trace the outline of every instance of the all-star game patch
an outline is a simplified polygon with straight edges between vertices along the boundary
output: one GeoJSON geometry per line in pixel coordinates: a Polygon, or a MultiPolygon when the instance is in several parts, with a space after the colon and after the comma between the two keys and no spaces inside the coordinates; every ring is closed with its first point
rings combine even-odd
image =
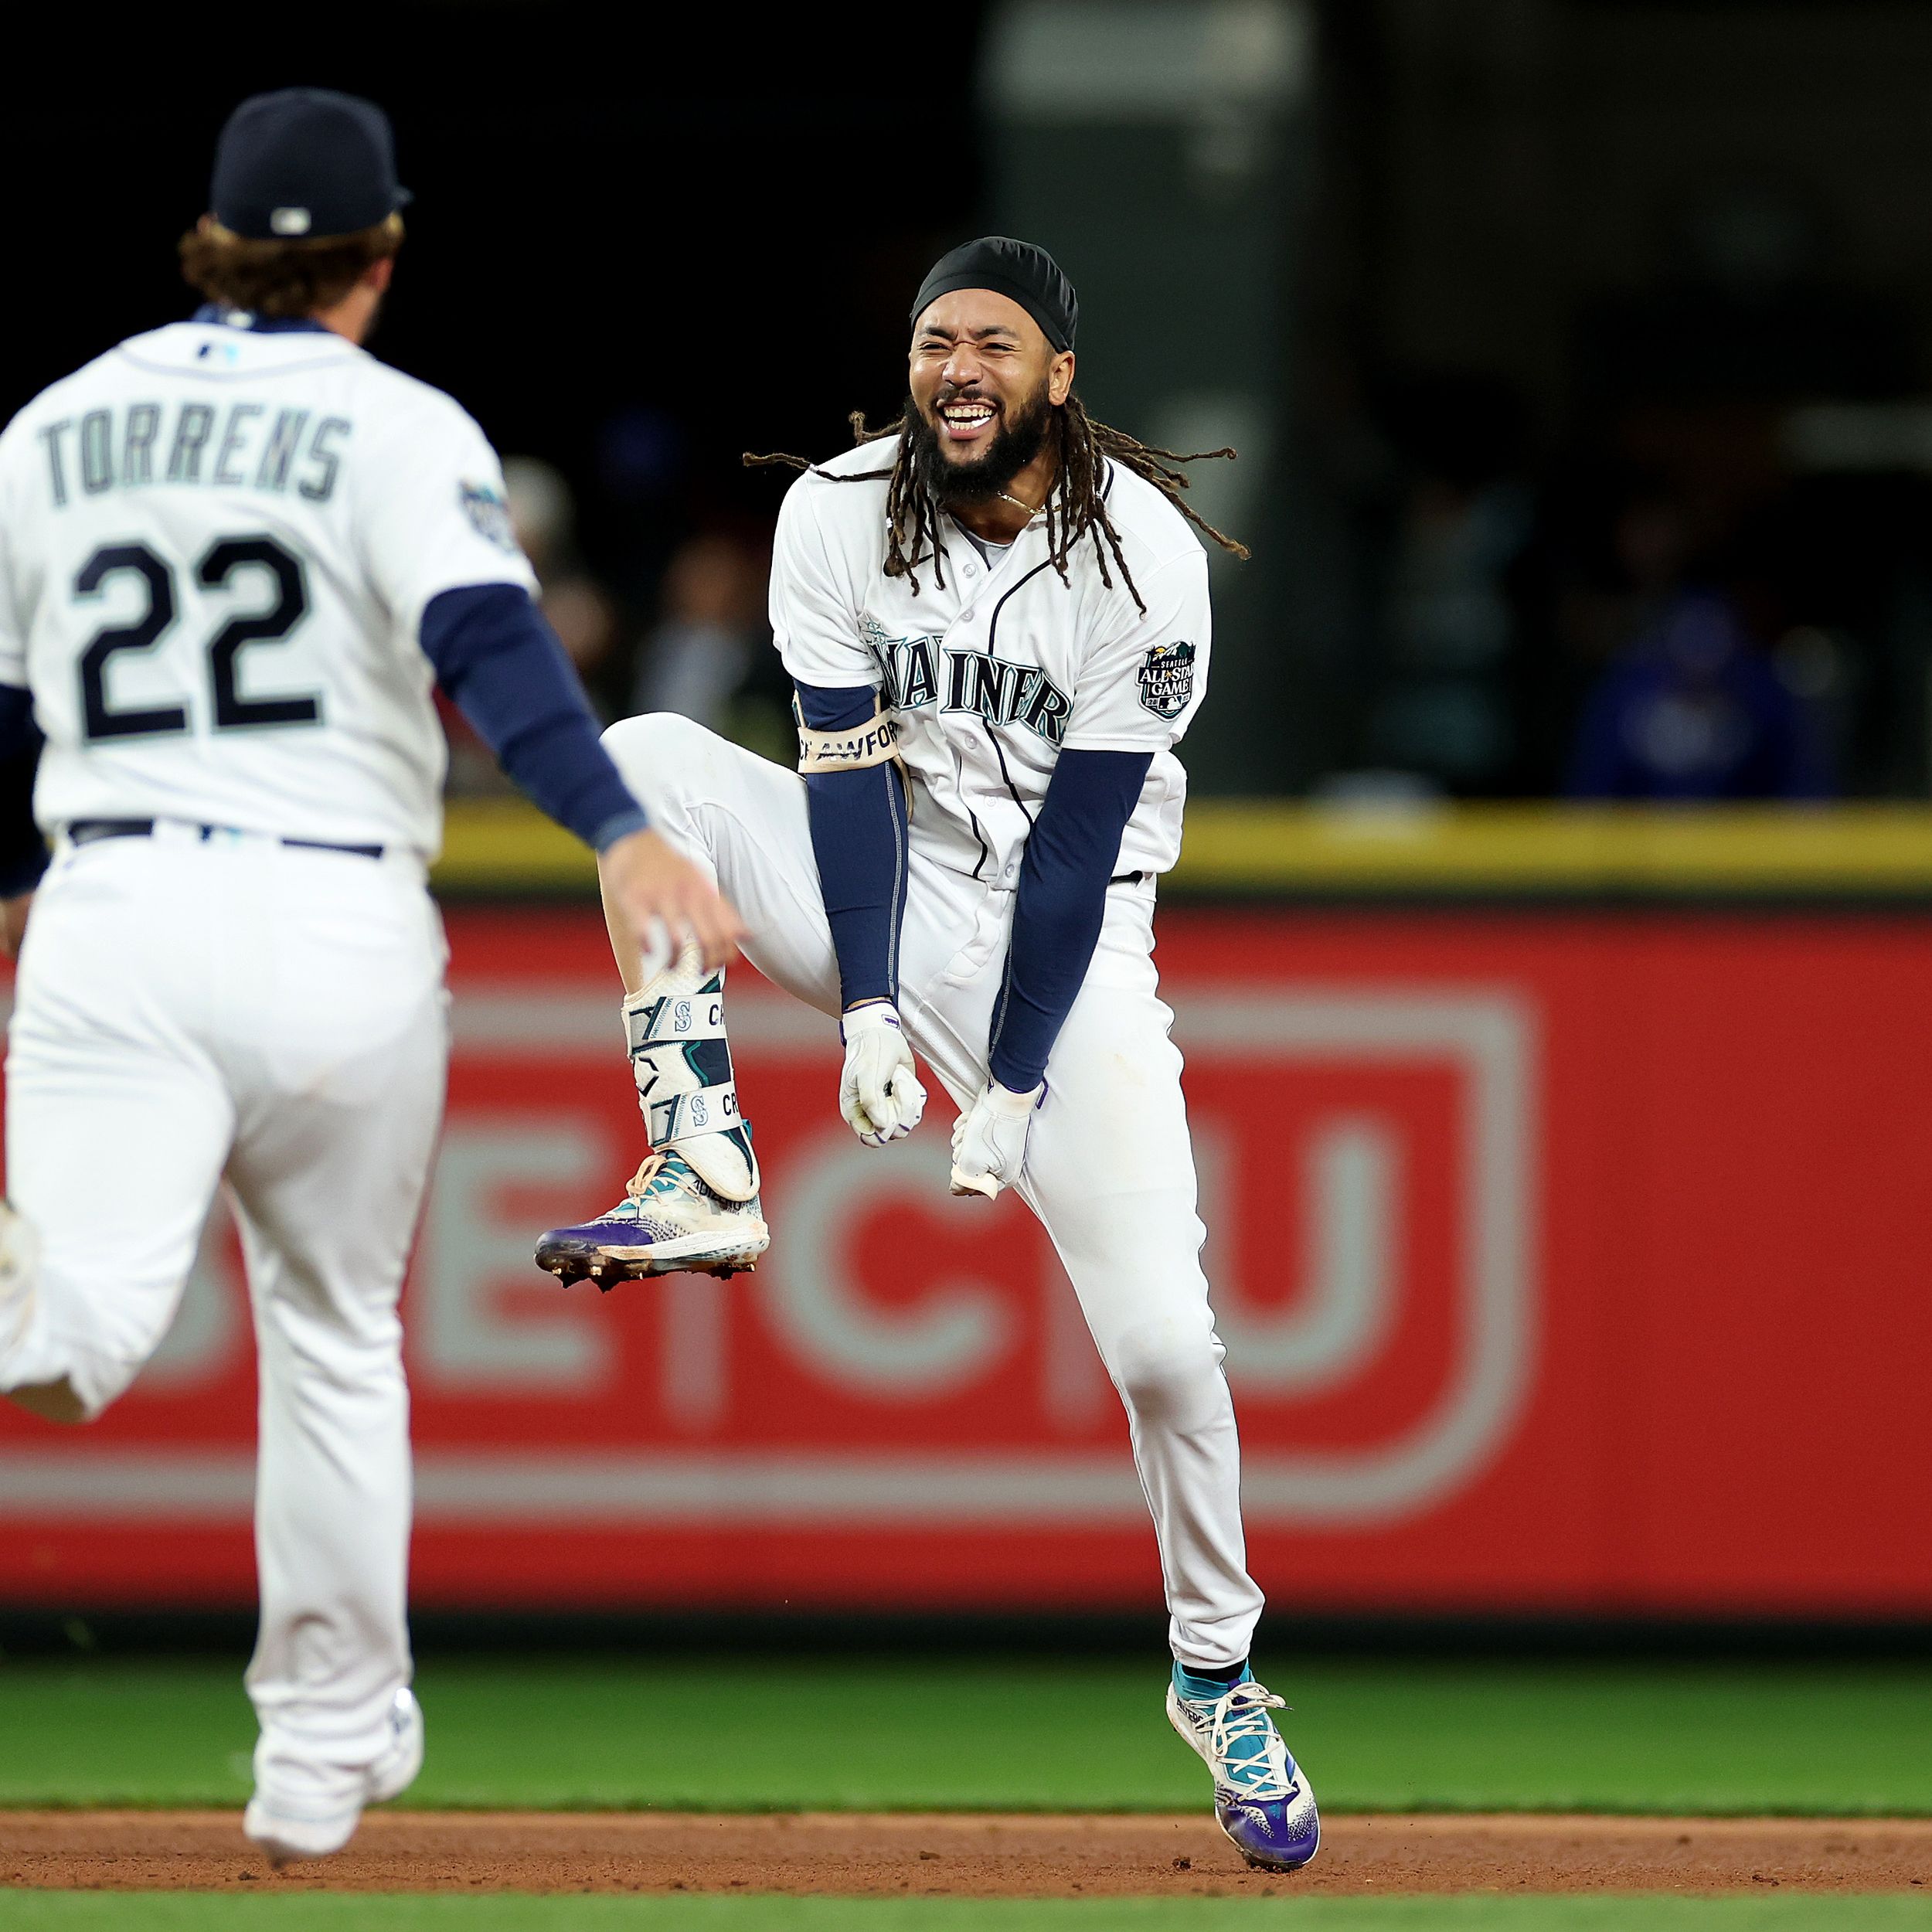
{"type": "Polygon", "coordinates": [[[459,485],[460,504],[465,515],[481,536],[499,549],[512,553],[517,549],[509,503],[502,493],[492,485],[462,482],[459,485]]]}
{"type": "Polygon", "coordinates": [[[1147,711],[1169,721],[1179,716],[1191,701],[1193,692],[1196,648],[1191,642],[1178,641],[1150,648],[1138,672],[1140,703],[1147,711]]]}

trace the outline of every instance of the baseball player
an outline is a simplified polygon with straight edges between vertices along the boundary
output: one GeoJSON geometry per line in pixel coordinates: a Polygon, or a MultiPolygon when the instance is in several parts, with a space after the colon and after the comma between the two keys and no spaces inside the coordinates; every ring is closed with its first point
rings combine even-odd
{"type": "MultiPolygon", "coordinates": [[[[1268,1715],[1282,1702],[1253,1679],[1247,1659],[1263,1597],[1246,1570],[1235,1420],[1199,1257],[1203,1239],[1180,1073],[1152,958],[1155,881],[1178,857],[1185,779],[1173,750],[1202,699],[1209,648],[1209,576],[1196,529],[1238,550],[1185,509],[1178,457],[1092,421],[1073,390],[1076,296],[1050,257],[1026,243],[987,237],[944,257],[913,304],[909,399],[900,423],[829,463],[801,468],[779,516],[770,596],[775,639],[797,689],[801,777],[671,716],[621,722],[604,740],[658,826],[716,879],[747,918],[746,954],[764,975],[841,1022],[845,1054],[839,1106],[862,1141],[877,1146],[912,1131],[924,1107],[915,1049],[954,1098],[954,1192],[1018,1191],[1053,1238],[1130,1419],[1134,1452],[1155,1522],[1172,1620],[1171,1722],[1210,1767],[1221,1825],[1254,1864],[1292,1869],[1315,1856],[1320,1830],[1313,1795],[1268,1715]]],[[[653,976],[614,919],[624,1024],[653,1151],[626,1199],[605,1216],[543,1236],[538,1262],[566,1279],[651,1274],[694,1227],[709,1238],[737,1216],[748,1257],[764,1245],[755,1160],[732,1084],[720,977],[692,957],[653,976]]]]}
{"type": "Polygon", "coordinates": [[[260,1352],[259,1640],[247,1679],[260,1725],[246,1832],[274,1859],[329,1854],[348,1842],[365,1804],[397,1795],[422,1760],[404,1611],[411,1472],[397,1301],[442,1105],[447,1053],[443,938],[424,877],[439,841],[444,747],[431,700],[438,679],[536,801],[599,849],[614,920],[634,943],[682,928],[715,964],[736,928],[709,880],[657,835],[602,749],[580,687],[531,598],[535,579],[512,540],[498,457],[454,402],[364,352],[403,236],[389,124],[373,105],[333,93],[293,90],[247,100],[219,137],[209,215],[181,244],[185,275],[208,298],[195,318],[131,338],[43,393],[0,435],[0,769],[14,770],[36,729],[45,736],[33,804],[54,855],[23,820],[0,828],[0,888],[9,936],[25,929],[7,1063],[8,1209],[0,1209],[0,1391],[50,1420],[91,1420],[127,1388],[170,1325],[217,1184],[230,1189],[243,1230],[260,1352]]]}

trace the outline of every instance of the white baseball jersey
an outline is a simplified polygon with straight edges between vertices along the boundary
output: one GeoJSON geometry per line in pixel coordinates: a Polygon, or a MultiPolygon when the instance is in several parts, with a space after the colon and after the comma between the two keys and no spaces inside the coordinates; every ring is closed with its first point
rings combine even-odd
{"type": "Polygon", "coordinates": [[[134,337],[41,393],[0,436],[0,682],[30,689],[46,744],[35,809],[43,829],[87,819],[156,817],[345,843],[378,843],[432,856],[439,845],[444,747],[417,630],[424,605],[444,590],[496,582],[535,587],[512,536],[499,463],[478,427],[454,401],[332,333],[307,329],[263,332],[194,321],[134,337]]]}
{"type": "MultiPolygon", "coordinates": [[[[1202,698],[1210,645],[1206,557],[1185,519],[1148,483],[1110,464],[1107,502],[1145,613],[1111,560],[1107,585],[1090,539],[1075,546],[1063,583],[1049,560],[1044,518],[1035,517],[1005,552],[982,555],[963,529],[944,519],[945,583],[927,560],[912,582],[885,576],[886,480],[838,480],[890,466],[895,445],[886,440],[845,453],[791,485],[778,522],[771,584],[771,624],[787,668],[800,682],[842,689],[870,686],[898,716],[900,750],[914,778],[910,855],[898,955],[898,1011],[914,1052],[964,1111],[984,1089],[1024,845],[1063,749],[1152,753],[1149,774],[1122,839],[1116,871],[1162,872],[1179,855],[1185,776],[1173,750],[1202,698]]],[[[1263,1600],[1244,1563],[1237,1433],[1199,1257],[1203,1239],[1179,1064],[1153,961],[1153,888],[1108,891],[1097,947],[1055,1042],[1016,1190],[1043,1223],[1131,1419],[1134,1455],[1158,1532],[1177,1658],[1217,1669],[1246,1656],[1263,1600]]],[[[677,719],[625,720],[605,737],[621,772],[667,838],[707,861],[747,923],[746,954],[767,978],[830,1015],[843,995],[801,781],[677,719]]],[[[903,1153],[862,1158],[923,1160],[937,1189],[950,1172],[944,1136],[928,1123],[903,1153]]]]}
{"type": "Polygon", "coordinates": [[[1186,774],[1173,751],[1204,695],[1211,639],[1206,558],[1188,522],[1152,485],[1117,465],[1108,464],[1107,505],[1145,611],[1141,612],[1111,560],[1106,585],[1090,539],[1076,546],[1064,583],[1049,560],[1045,516],[1035,516],[1006,550],[987,562],[963,531],[942,516],[947,556],[942,586],[930,559],[919,565],[917,580],[885,576],[886,481],[839,479],[890,468],[896,444],[883,440],[844,453],[791,485],[779,516],[770,591],[771,624],[787,668],[798,682],[838,689],[872,685],[900,721],[900,750],[916,782],[912,835],[930,856],[989,884],[1013,885],[1025,842],[1062,749],[1151,752],[1154,763],[1123,838],[1117,869],[1160,873],[1179,857],[1186,774]]]}

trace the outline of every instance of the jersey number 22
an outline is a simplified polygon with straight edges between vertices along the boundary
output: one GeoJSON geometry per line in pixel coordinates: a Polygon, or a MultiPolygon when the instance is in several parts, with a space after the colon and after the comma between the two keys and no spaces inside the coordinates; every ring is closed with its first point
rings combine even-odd
{"type": "MultiPolygon", "coordinates": [[[[209,641],[207,655],[214,726],[218,730],[311,724],[321,720],[321,699],[315,695],[247,699],[238,689],[238,659],[248,645],[284,641],[308,614],[309,603],[299,560],[271,537],[259,535],[219,539],[205,553],[195,570],[196,581],[204,589],[224,589],[237,573],[251,568],[264,570],[277,594],[271,608],[230,618],[209,641]]],[[[144,581],[148,597],[145,611],[132,623],[104,627],[95,634],[78,661],[82,715],[87,742],[185,733],[190,727],[187,710],[179,705],[121,709],[111,707],[107,689],[107,666],[117,653],[150,651],[175,622],[179,606],[171,566],[143,544],[125,543],[97,549],[76,577],[73,588],[77,600],[97,598],[112,577],[130,574],[144,581]]]]}

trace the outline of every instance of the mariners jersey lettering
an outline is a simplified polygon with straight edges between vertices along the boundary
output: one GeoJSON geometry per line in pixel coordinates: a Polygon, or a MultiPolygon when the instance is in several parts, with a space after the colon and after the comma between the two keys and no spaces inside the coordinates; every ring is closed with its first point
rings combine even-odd
{"type": "Polygon", "coordinates": [[[1104,584],[1090,540],[1076,546],[1064,583],[1049,560],[1044,517],[1036,517],[991,562],[947,519],[944,585],[928,558],[918,565],[917,582],[886,577],[886,480],[863,474],[890,467],[891,445],[872,444],[844,454],[793,484],[779,516],[770,590],[771,624],[787,668],[798,682],[835,689],[871,685],[897,717],[900,752],[916,782],[912,835],[932,858],[993,885],[1014,883],[1021,852],[1062,749],[1151,752],[1154,762],[1120,849],[1118,869],[1163,872],[1178,858],[1186,777],[1174,750],[1203,695],[1211,642],[1206,557],[1186,521],[1145,481],[1110,464],[1106,499],[1145,613],[1111,566],[1104,584]]]}
{"type": "Polygon", "coordinates": [[[444,590],[500,581],[535,587],[512,536],[499,462],[476,424],[450,399],[325,331],[250,329],[197,321],[134,337],[43,393],[0,436],[0,682],[29,688],[46,741],[35,799],[44,829],[93,818],[169,818],[331,842],[393,845],[430,857],[440,843],[444,745],[418,631],[424,605],[444,590]]]}

